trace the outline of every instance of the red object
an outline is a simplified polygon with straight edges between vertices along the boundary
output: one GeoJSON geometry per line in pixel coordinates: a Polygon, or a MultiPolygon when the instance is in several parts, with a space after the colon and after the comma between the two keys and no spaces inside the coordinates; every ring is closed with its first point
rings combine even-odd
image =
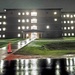
{"type": "Polygon", "coordinates": [[[11,42],[10,44],[9,42],[7,52],[10,53],[12,52],[11,46],[11,42]]]}

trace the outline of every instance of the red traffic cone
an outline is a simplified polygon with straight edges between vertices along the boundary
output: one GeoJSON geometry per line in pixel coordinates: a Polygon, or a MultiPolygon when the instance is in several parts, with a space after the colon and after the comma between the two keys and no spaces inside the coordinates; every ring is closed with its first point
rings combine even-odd
{"type": "Polygon", "coordinates": [[[11,47],[11,43],[9,43],[8,46],[7,52],[10,53],[12,52],[11,47]]]}

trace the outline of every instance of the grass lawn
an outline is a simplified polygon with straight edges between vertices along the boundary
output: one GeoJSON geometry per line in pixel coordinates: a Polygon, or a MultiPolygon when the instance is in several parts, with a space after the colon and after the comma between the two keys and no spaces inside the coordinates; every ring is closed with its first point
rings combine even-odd
{"type": "Polygon", "coordinates": [[[7,45],[10,41],[11,44],[13,44],[23,39],[15,38],[14,38],[12,39],[0,39],[0,47],[7,46],[7,45]]]}
{"type": "Polygon", "coordinates": [[[24,47],[15,53],[15,54],[28,55],[39,55],[52,56],[59,56],[67,54],[75,54],[75,38],[65,38],[61,39],[42,39],[36,40],[32,42],[28,45],[25,47],[24,47]]]}

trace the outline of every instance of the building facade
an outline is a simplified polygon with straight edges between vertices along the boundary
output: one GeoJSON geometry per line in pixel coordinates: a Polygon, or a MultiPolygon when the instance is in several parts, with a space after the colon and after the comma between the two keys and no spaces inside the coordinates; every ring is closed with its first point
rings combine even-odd
{"type": "Polygon", "coordinates": [[[69,36],[67,37],[72,37],[70,36],[74,37],[75,35],[75,30],[74,32],[75,24],[74,26],[75,22],[74,20],[75,18],[75,13],[73,12],[64,12],[60,11],[63,9],[59,8],[54,8],[52,9],[34,9],[36,10],[32,9],[4,9],[4,12],[0,13],[0,38],[34,38],[32,37],[41,38],[61,38],[65,36],[65,37],[69,36]]]}

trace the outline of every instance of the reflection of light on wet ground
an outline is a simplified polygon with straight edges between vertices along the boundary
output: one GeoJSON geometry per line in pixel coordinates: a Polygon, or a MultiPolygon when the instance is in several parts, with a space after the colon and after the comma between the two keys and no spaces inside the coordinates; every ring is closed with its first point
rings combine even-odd
{"type": "Polygon", "coordinates": [[[8,74],[9,75],[10,75],[10,73],[8,72],[12,72],[12,71],[16,73],[12,73],[11,75],[71,75],[75,75],[75,58],[70,58],[58,59],[54,59],[48,58],[46,59],[21,59],[11,60],[13,61],[9,60],[0,60],[0,75],[6,75],[7,72],[8,74]]]}

